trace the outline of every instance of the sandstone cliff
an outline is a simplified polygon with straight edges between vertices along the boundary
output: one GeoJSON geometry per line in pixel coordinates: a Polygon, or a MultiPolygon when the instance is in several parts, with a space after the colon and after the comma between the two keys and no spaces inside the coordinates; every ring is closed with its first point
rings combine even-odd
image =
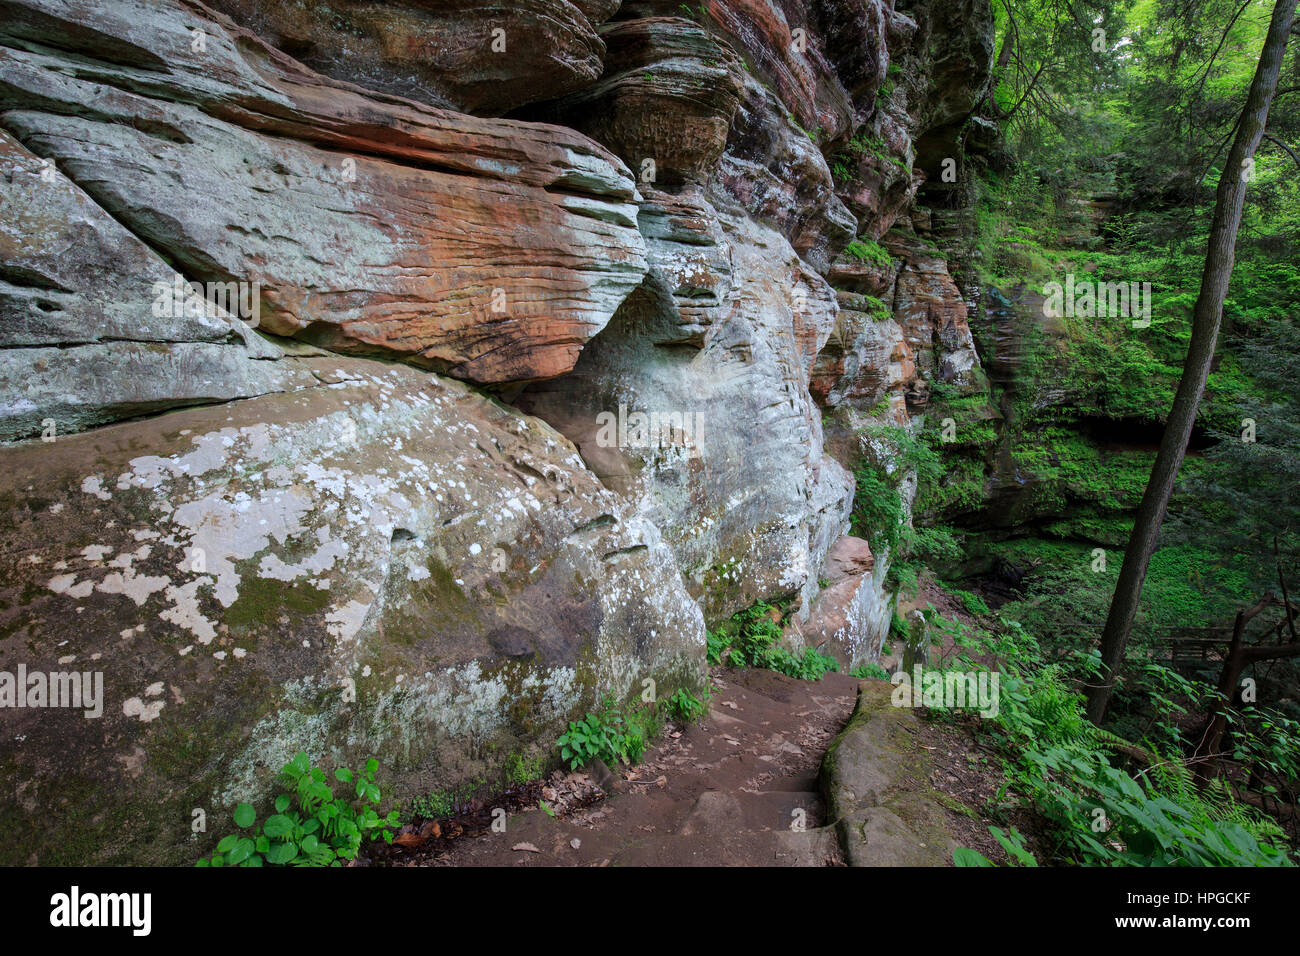
{"type": "Polygon", "coordinates": [[[885,552],[847,536],[860,446],[850,425],[921,415],[931,382],[978,388],[979,368],[961,294],[931,244],[917,191],[954,151],[988,80],[991,14],[987,0],[718,0],[705,4],[536,0],[488,10],[453,0],[307,3],[175,0],[5,0],[0,28],[0,543],[0,669],[102,671],[104,715],[39,708],[3,710],[0,862],[187,862],[208,848],[190,829],[191,812],[258,798],[286,756],[381,757],[398,795],[495,780],[509,763],[547,755],[562,725],[601,696],[700,687],[707,624],[763,599],[794,598],[799,625],[789,639],[821,645],[848,666],[874,660],[889,620],[885,552]],[[674,423],[652,440],[607,425],[640,413],[674,423]],[[887,259],[868,264],[853,250],[878,239],[887,259]],[[211,288],[239,290],[212,305],[211,288]]]}

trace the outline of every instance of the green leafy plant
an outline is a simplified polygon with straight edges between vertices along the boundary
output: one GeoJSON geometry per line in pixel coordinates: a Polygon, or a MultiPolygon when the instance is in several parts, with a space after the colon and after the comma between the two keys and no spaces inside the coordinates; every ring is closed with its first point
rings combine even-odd
{"type": "MultiPolygon", "coordinates": [[[[1013,827],[1008,833],[995,826],[990,826],[989,831],[1006,851],[1014,864],[1029,867],[1038,867],[1037,858],[1025,847],[1025,837],[1013,827]]],[[[954,865],[960,867],[993,867],[997,865],[977,851],[964,847],[959,847],[954,850],[954,865]]]]}
{"type": "Polygon", "coordinates": [[[883,666],[876,662],[870,662],[865,664],[860,665],[849,672],[852,677],[859,679],[889,680],[889,674],[883,666]]]}
{"type": "Polygon", "coordinates": [[[804,680],[816,680],[828,672],[838,672],[839,666],[834,659],[815,648],[806,647],[801,654],[795,654],[780,645],[783,630],[773,614],[779,615],[779,610],[763,602],[734,615],[707,635],[708,657],[711,663],[725,663],[733,667],[758,667],[772,670],[804,680]]]}
{"type": "Polygon", "coordinates": [[[701,717],[704,713],[706,708],[705,703],[686,688],[678,688],[676,692],[668,699],[667,706],[670,716],[679,721],[686,723],[692,723],[701,717]]]}
{"type": "Polygon", "coordinates": [[[571,721],[566,732],[558,738],[557,745],[563,758],[575,771],[598,758],[608,764],[638,762],[643,755],[649,739],[658,733],[661,721],[653,707],[638,710],[625,714],[611,695],[606,695],[600,712],[590,712],[578,721],[571,721]]]}
{"type": "Polygon", "coordinates": [[[868,463],[863,463],[855,470],[856,488],[851,524],[853,534],[868,541],[873,552],[880,553],[897,545],[902,531],[904,519],[903,502],[898,489],[893,482],[868,463]]]}
{"type": "Polygon", "coordinates": [[[531,758],[527,758],[521,754],[513,754],[508,758],[506,770],[506,778],[509,783],[515,785],[521,785],[542,778],[546,768],[546,755],[538,754],[531,758]]]}
{"type": "Polygon", "coordinates": [[[958,867],[993,867],[997,865],[976,850],[964,847],[958,847],[954,850],[953,857],[954,865],[958,867]]]}
{"type": "Polygon", "coordinates": [[[986,602],[978,595],[966,590],[956,590],[952,592],[962,601],[964,609],[973,616],[990,615],[991,611],[986,602]]]}
{"type": "Polygon", "coordinates": [[[1000,712],[993,722],[999,747],[1008,756],[1005,792],[1010,791],[1049,824],[1057,843],[1056,853],[1066,862],[1113,866],[1294,866],[1277,824],[1235,802],[1225,788],[1197,790],[1182,760],[1151,753],[1151,766],[1136,778],[1111,763],[1111,751],[1118,747],[1127,753],[1137,748],[1085,720],[1080,695],[1067,685],[1060,664],[1041,665],[1041,660],[1022,673],[1006,675],[1000,686],[1000,712]]]}
{"type": "Polygon", "coordinates": [[[396,810],[381,818],[376,809],[382,796],[374,778],[379,764],[372,757],[359,773],[342,767],[335,770],[334,780],[351,786],[356,799],[335,795],[324,771],[313,767],[307,754],[301,751],[283,767],[278,779],[287,791],[274,798],[274,813],[255,828],[256,812],[250,804],[240,803],[232,814],[235,825],[247,833],[230,834],[219,841],[212,857],[198,860],[197,867],[285,865],[308,866],[339,866],[343,860],[354,860],[363,840],[381,838],[390,843],[400,820],[396,810]]]}

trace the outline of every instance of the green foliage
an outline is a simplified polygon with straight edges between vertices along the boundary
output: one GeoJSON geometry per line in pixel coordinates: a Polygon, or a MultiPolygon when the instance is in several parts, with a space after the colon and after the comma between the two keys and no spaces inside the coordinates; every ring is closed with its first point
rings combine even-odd
{"type": "Polygon", "coordinates": [[[539,754],[529,759],[520,754],[515,754],[508,758],[506,769],[506,777],[508,782],[515,785],[521,785],[541,778],[546,770],[546,756],[539,754]]]}
{"type": "Polygon", "coordinates": [[[1228,727],[1233,748],[1232,759],[1239,762],[1261,777],[1263,793],[1289,800],[1275,783],[1279,781],[1293,781],[1300,778],[1300,723],[1272,710],[1262,710],[1251,706],[1239,711],[1231,708],[1227,710],[1228,727]]]}
{"type": "Polygon", "coordinates": [[[354,860],[363,840],[381,838],[390,843],[400,820],[396,810],[382,817],[376,812],[382,795],[374,779],[379,763],[370,758],[359,773],[343,767],[335,770],[334,779],[352,788],[355,799],[334,794],[323,770],[312,767],[308,755],[300,751],[282,770],[278,779],[286,791],[274,799],[275,813],[256,826],[256,812],[250,804],[240,803],[232,814],[236,826],[247,833],[228,835],[220,840],[212,857],[199,860],[196,866],[339,866],[343,860],[354,860]]]}
{"type": "Polygon", "coordinates": [[[453,816],[457,794],[447,790],[439,790],[425,796],[412,798],[403,805],[403,815],[410,818],[444,819],[453,816]]]}
{"type": "MultiPolygon", "coordinates": [[[[1106,569],[1097,571],[1093,544],[1028,538],[990,544],[988,552],[1028,571],[1025,595],[1001,607],[1004,616],[1020,621],[1030,632],[1041,635],[1049,647],[1068,650],[1098,637],[1104,623],[1122,559],[1119,549],[1106,549],[1106,569]]],[[[1226,611],[1255,601],[1248,564],[1238,555],[1224,555],[1208,548],[1186,544],[1169,544],[1152,554],[1131,639],[1135,655],[1153,647],[1161,627],[1227,622],[1226,611]]]]}
{"type": "Polygon", "coordinates": [[[931,446],[907,428],[889,424],[868,427],[866,436],[878,460],[890,462],[890,469],[886,471],[867,460],[860,462],[855,470],[856,491],[851,521],[852,534],[867,539],[874,553],[894,552],[907,531],[904,505],[898,484],[908,472],[915,473],[919,482],[933,482],[942,471],[939,456],[931,446]]]}
{"type": "MultiPolygon", "coordinates": [[[[996,826],[990,826],[989,831],[1006,851],[1013,863],[1029,867],[1038,867],[1035,856],[1025,848],[1025,837],[1013,827],[1009,833],[996,826]]],[[[954,850],[954,865],[961,867],[992,867],[997,866],[977,851],[963,847],[959,847],[954,850]]]]}
{"type": "Polygon", "coordinates": [[[708,658],[710,663],[725,663],[733,667],[758,667],[772,670],[804,680],[816,680],[828,672],[838,672],[838,664],[833,658],[807,646],[802,654],[796,655],[780,645],[783,630],[773,617],[774,606],[760,603],[734,615],[707,634],[708,658]]]}
{"type": "Polygon", "coordinates": [[[1006,758],[1007,782],[1002,792],[1012,791],[1050,825],[1061,862],[1114,866],[1293,866],[1278,826],[1238,803],[1222,788],[1201,792],[1190,783],[1190,773],[1178,758],[1162,756],[1137,779],[1110,763],[1110,743],[1119,739],[1092,726],[1084,717],[1081,696],[1066,684],[1060,665],[1039,665],[1004,677],[992,736],[1006,758]]]}
{"type": "MultiPolygon", "coordinates": [[[[1047,850],[1036,858],[1016,831],[991,830],[1015,863],[1022,865],[1045,863],[1120,866],[1293,866],[1283,833],[1275,822],[1236,800],[1223,784],[1199,790],[1176,747],[1183,743],[1173,721],[1183,710],[1180,698],[1199,696],[1203,689],[1154,663],[1144,678],[1156,701],[1151,709],[1158,726],[1142,740],[1150,757],[1131,772],[1115,762],[1116,754],[1125,759],[1135,749],[1127,741],[1087,721],[1079,682],[1094,679],[1100,666],[1099,653],[1078,651],[1050,663],[1035,637],[1014,620],[998,616],[996,631],[970,630],[931,613],[931,628],[946,631],[958,649],[953,662],[937,661],[934,666],[969,671],[980,668],[975,658],[997,658],[1001,669],[997,714],[977,727],[1003,759],[1006,778],[995,800],[995,814],[1017,807],[1035,816],[1044,828],[1040,845],[1047,850]]],[[[1271,714],[1267,719],[1274,737],[1262,750],[1282,762],[1276,764],[1283,775],[1294,771],[1300,725],[1271,714]]],[[[958,853],[957,865],[993,865],[974,851],[958,853]]],[[[947,711],[932,707],[930,717],[946,717],[947,711]]]]}
{"type": "Polygon", "coordinates": [[[684,723],[693,723],[705,713],[706,704],[686,688],[679,688],[670,698],[667,704],[669,715],[674,719],[684,723]]]}
{"type": "MultiPolygon", "coordinates": [[[[986,395],[960,397],[936,386],[922,434],[943,457],[943,473],[920,484],[914,510],[918,527],[938,521],[980,527],[987,494],[998,493],[997,527],[1032,537],[989,544],[987,557],[1006,558],[1028,573],[1023,596],[1002,607],[1003,629],[989,639],[1008,671],[999,730],[1018,799],[1047,816],[1053,829],[1052,860],[1122,865],[1251,864],[1284,862],[1278,829],[1216,787],[1198,791],[1186,777],[1187,730],[1203,713],[1212,692],[1194,669],[1181,674],[1149,657],[1164,626],[1222,624],[1277,583],[1278,559],[1289,582],[1300,572],[1300,500],[1292,491],[1300,466],[1300,335],[1295,304],[1300,298],[1300,182],[1289,157],[1273,143],[1256,153],[1216,361],[1198,411],[1198,429],[1150,567],[1108,731],[1083,723],[1074,690],[1096,670],[1093,644],[1106,614],[1126,541],[1182,367],[1205,259],[1211,207],[1223,167],[1224,150],[1255,69],[1271,3],[1234,0],[1054,3],[1014,1],[994,6],[998,35],[992,106],[1006,132],[998,160],[967,178],[974,192],[974,220],[962,258],[989,289],[990,323],[971,323],[982,356],[1015,354],[1014,369],[986,395]],[[1033,294],[1070,273],[1080,280],[1151,283],[1153,322],[1145,330],[1117,317],[1043,319],[1033,294]],[[1140,742],[1158,761],[1132,770],[1119,763],[1113,730],[1140,742]],[[944,417],[956,421],[956,442],[935,438],[944,417]],[[1044,653],[1015,650],[1032,633],[1042,638],[1044,653]],[[1100,25],[1108,40],[1095,50],[1087,33],[1100,25]],[[1108,559],[1104,570],[1093,564],[1097,545],[1108,559]],[[1105,827],[1093,830],[1092,811],[1104,813],[1105,827]]],[[[1300,745],[1290,716],[1247,709],[1230,712],[1232,745],[1257,790],[1267,780],[1294,779],[1300,745]]],[[[898,582],[914,579],[922,567],[954,564],[941,546],[923,558],[905,531],[895,553],[898,582]]],[[[1270,133],[1291,144],[1300,140],[1300,114],[1279,97],[1269,117],[1270,133]]],[[[1294,697],[1295,665],[1283,662],[1270,671],[1283,699],[1294,697]]]]}
{"type": "MultiPolygon", "coordinates": [[[[858,131],[846,144],[843,150],[833,157],[831,163],[832,172],[838,182],[846,183],[855,178],[857,166],[864,154],[870,154],[878,164],[889,164],[895,167],[901,172],[911,174],[907,164],[889,152],[883,140],[863,128],[858,131]]],[[[887,84],[891,94],[893,84],[887,84]]]]}
{"type": "Polygon", "coordinates": [[[916,528],[904,526],[886,578],[886,587],[897,593],[914,594],[919,586],[918,573],[923,567],[956,573],[965,558],[965,549],[957,534],[949,527],[916,528]]]}
{"type": "MultiPolygon", "coordinates": [[[[1288,581],[1300,579],[1300,495],[1295,495],[1295,476],[1300,474],[1300,390],[1295,387],[1296,368],[1300,368],[1300,329],[1290,322],[1269,321],[1251,336],[1235,336],[1233,342],[1242,370],[1249,369],[1249,383],[1241,387],[1222,426],[1210,429],[1217,444],[1206,453],[1203,468],[1184,470],[1170,528],[1170,538],[1185,544],[1201,543],[1210,527],[1218,554],[1239,556],[1236,565],[1249,583],[1247,590],[1259,593],[1275,588],[1279,559],[1288,581]],[[1275,557],[1272,547],[1276,536],[1279,554],[1275,557]]],[[[1221,568],[1228,560],[1220,556],[1213,564],[1221,568]]]]}
{"type": "Polygon", "coordinates": [[[954,850],[953,859],[954,865],[958,867],[995,867],[994,863],[977,851],[964,847],[958,847],[954,850]]]}
{"type": "Polygon", "coordinates": [[[861,665],[849,672],[852,677],[859,679],[864,679],[889,680],[889,675],[885,668],[876,662],[871,662],[861,665]]]}
{"type": "Polygon", "coordinates": [[[876,241],[869,239],[859,239],[852,240],[845,249],[844,254],[865,263],[871,263],[884,268],[892,267],[893,260],[888,251],[876,241]]]}
{"type": "MultiPolygon", "coordinates": [[[[876,322],[883,322],[892,318],[892,313],[889,307],[876,297],[863,294],[860,298],[860,303],[864,311],[876,322]]],[[[887,409],[888,401],[886,396],[885,403],[887,409]]]]}
{"type": "Polygon", "coordinates": [[[707,630],[706,635],[706,660],[709,665],[721,665],[730,647],[730,636],[720,630],[707,630]]]}
{"type": "Polygon", "coordinates": [[[966,590],[956,590],[952,592],[960,598],[966,611],[973,616],[991,615],[991,610],[983,599],[978,595],[966,590]]]}
{"type": "Polygon", "coordinates": [[[624,712],[612,695],[606,695],[601,711],[590,712],[578,721],[571,721],[566,732],[558,738],[557,745],[561,756],[574,771],[596,759],[611,765],[619,763],[627,764],[639,762],[650,739],[658,733],[661,722],[651,707],[624,712]]]}
{"type": "Polygon", "coordinates": [[[883,476],[869,463],[861,463],[855,471],[856,491],[851,519],[852,534],[868,541],[873,551],[878,553],[892,549],[897,545],[902,531],[904,516],[902,497],[895,484],[883,476]]]}

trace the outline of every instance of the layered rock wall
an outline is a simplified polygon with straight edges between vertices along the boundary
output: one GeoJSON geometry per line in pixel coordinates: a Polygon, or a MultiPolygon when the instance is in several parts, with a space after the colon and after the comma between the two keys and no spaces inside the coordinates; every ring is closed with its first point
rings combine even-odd
{"type": "Polygon", "coordinates": [[[219,819],[235,801],[262,799],[274,770],[298,748],[325,762],[380,757],[394,798],[499,784],[506,769],[552,759],[556,733],[600,698],[702,686],[706,625],[761,600],[791,599],[796,636],[854,665],[874,659],[892,607],[883,585],[889,555],[847,535],[864,422],[907,423],[938,378],[964,387],[978,368],[960,297],[911,206],[928,169],[915,143],[944,143],[982,96],[980,60],[991,14],[982,0],[955,16],[924,3],[898,9],[888,0],[718,0],[685,10],[673,3],[537,0],[496,9],[436,0],[387,4],[161,0],[5,0],[0,42],[0,456],[0,670],[101,672],[103,715],[42,707],[0,709],[4,862],[186,862],[210,848],[189,826],[196,807],[219,819]],[[868,268],[846,248],[881,238],[891,263],[868,268]]]}

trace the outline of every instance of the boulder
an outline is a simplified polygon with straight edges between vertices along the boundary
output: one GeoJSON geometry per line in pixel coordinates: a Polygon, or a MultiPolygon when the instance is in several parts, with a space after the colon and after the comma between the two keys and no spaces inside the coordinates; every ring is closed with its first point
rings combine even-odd
{"type": "Polygon", "coordinates": [[[858,701],[850,721],[828,750],[821,769],[821,787],[827,803],[828,817],[835,822],[845,860],[850,867],[875,866],[951,866],[956,845],[949,833],[943,796],[931,788],[929,756],[917,741],[916,714],[908,708],[891,706],[891,687],[887,682],[868,680],[860,684],[858,701]]]}
{"type": "Polygon", "coordinates": [[[0,795],[3,863],[188,863],[209,850],[239,800],[264,804],[274,774],[298,749],[329,765],[379,758],[390,800],[503,780],[511,762],[554,759],[554,738],[605,693],[638,697],[647,677],[667,696],[681,686],[698,692],[704,676],[704,624],[657,529],[583,467],[572,446],[553,430],[428,372],[361,359],[301,358],[322,382],[313,388],[169,414],[9,448],[0,484],[0,655],[4,672],[101,674],[102,697],[95,717],[67,707],[0,708],[5,745],[0,767],[14,786],[0,795]],[[208,833],[190,832],[195,809],[206,813],[208,833]]]}

